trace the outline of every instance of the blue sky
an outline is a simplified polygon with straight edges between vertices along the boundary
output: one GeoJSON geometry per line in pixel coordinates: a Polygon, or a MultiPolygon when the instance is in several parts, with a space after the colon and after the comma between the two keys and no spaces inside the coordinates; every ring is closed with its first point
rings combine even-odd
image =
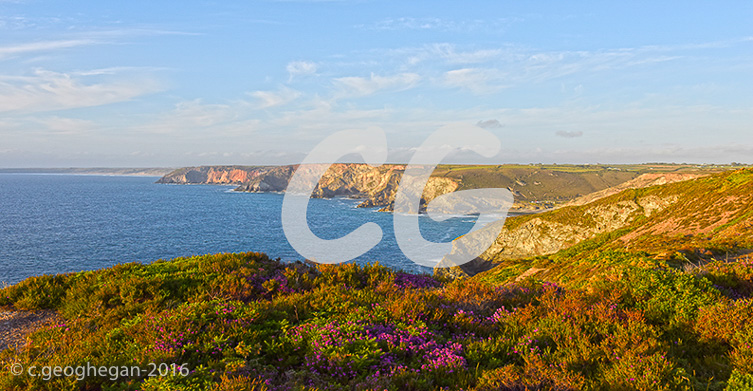
{"type": "Polygon", "coordinates": [[[367,1],[202,1],[175,3],[148,1],[109,2],[95,1],[60,2],[0,0],[0,167],[117,166],[178,166],[208,164],[296,164],[322,139],[337,130],[381,128],[387,133],[391,161],[406,161],[428,135],[441,126],[454,123],[477,124],[495,133],[503,143],[502,152],[492,160],[456,151],[446,162],[520,163],[753,162],[753,2],[641,2],[367,1]]]}

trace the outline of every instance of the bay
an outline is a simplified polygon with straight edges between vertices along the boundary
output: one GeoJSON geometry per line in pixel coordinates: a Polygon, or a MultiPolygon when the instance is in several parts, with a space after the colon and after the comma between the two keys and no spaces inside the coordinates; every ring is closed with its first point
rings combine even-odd
{"type": "MultiPolygon", "coordinates": [[[[280,221],[283,194],[233,192],[234,186],[204,185],[173,185],[155,184],[156,177],[35,174],[0,174],[0,283],[13,284],[31,276],[93,270],[128,262],[148,263],[157,260],[213,253],[259,251],[284,261],[303,260],[286,240],[280,221]]],[[[377,212],[374,208],[356,208],[359,200],[344,198],[329,199],[311,199],[309,206],[308,222],[313,232],[324,239],[340,238],[370,220],[379,224],[384,233],[383,241],[353,262],[361,264],[378,262],[385,266],[410,272],[432,272],[429,268],[416,265],[403,255],[396,243],[392,228],[392,213],[377,212]]],[[[473,217],[454,218],[438,223],[425,216],[420,216],[422,233],[426,239],[438,242],[448,241],[467,232],[475,221],[473,217]]]]}

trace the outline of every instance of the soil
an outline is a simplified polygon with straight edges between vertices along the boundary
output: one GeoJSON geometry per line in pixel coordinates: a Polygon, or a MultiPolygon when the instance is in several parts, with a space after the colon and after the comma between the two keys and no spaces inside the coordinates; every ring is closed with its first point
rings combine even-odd
{"type": "Polygon", "coordinates": [[[0,309],[0,351],[10,348],[16,348],[22,345],[27,334],[32,332],[45,325],[51,324],[60,319],[56,312],[51,310],[29,311],[21,311],[5,309],[0,309]]]}

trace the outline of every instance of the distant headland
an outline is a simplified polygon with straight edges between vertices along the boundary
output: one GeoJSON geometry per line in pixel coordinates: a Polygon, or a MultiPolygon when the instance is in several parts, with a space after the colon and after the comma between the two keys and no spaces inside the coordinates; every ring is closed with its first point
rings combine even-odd
{"type": "MultiPolygon", "coordinates": [[[[423,203],[427,203],[438,196],[458,190],[492,187],[510,189],[516,200],[510,212],[523,213],[534,213],[549,210],[569,204],[583,204],[627,189],[686,180],[734,168],[730,165],[701,165],[652,163],[628,165],[548,165],[540,164],[518,165],[513,164],[497,165],[441,165],[437,167],[424,190],[423,203]]],[[[321,179],[312,196],[316,198],[326,198],[342,196],[364,199],[359,207],[378,207],[385,211],[390,211],[405,164],[389,164],[376,167],[355,163],[338,163],[332,165],[321,179]]],[[[165,174],[157,183],[172,184],[212,184],[237,185],[236,191],[253,192],[283,192],[298,165],[271,166],[213,165],[181,168],[165,174]]]]}

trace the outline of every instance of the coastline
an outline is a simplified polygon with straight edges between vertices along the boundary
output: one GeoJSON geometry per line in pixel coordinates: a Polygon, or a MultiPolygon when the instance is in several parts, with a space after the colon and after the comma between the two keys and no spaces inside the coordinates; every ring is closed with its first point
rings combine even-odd
{"type": "Polygon", "coordinates": [[[0,168],[0,174],[58,175],[85,175],[108,176],[128,176],[151,177],[161,177],[174,170],[173,168],[159,167],[129,168],[126,167],[118,168],[95,167],[91,168],[80,168],[73,167],[69,168],[0,168]]]}

